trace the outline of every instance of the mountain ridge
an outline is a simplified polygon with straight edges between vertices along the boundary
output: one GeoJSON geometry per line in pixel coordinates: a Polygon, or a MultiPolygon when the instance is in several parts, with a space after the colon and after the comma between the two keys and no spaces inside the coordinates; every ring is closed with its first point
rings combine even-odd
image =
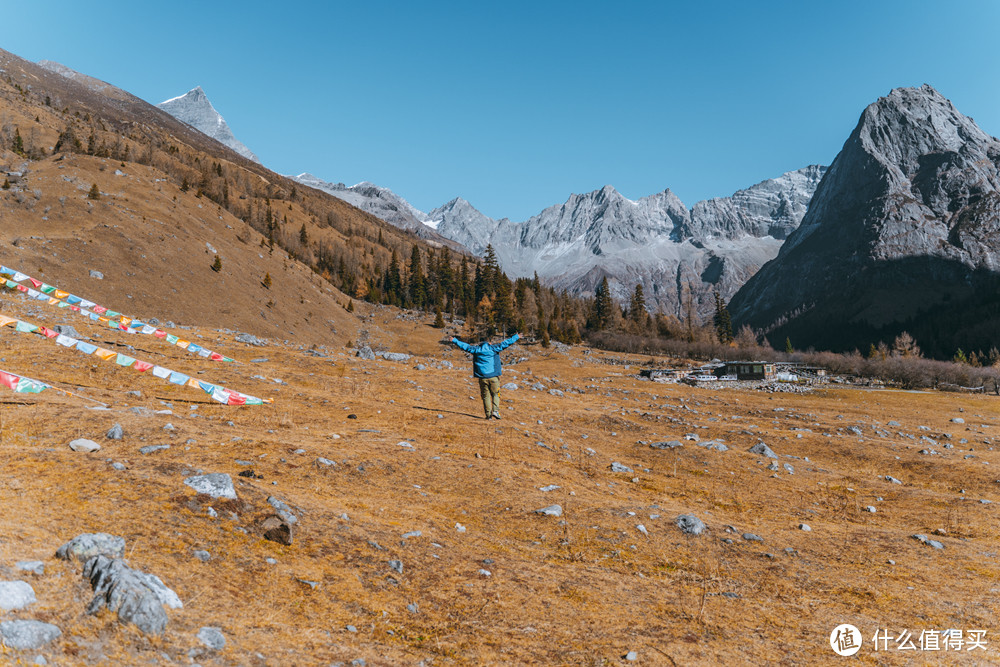
{"type": "Polygon", "coordinates": [[[786,337],[820,347],[846,349],[889,340],[905,328],[932,354],[947,355],[960,345],[987,350],[992,343],[984,328],[997,319],[990,313],[993,285],[1000,283],[1000,242],[1000,142],[984,132],[937,91],[927,84],[918,88],[897,88],[867,107],[816,192],[809,210],[774,260],[768,264],[735,295],[730,305],[734,320],[768,332],[772,340],[786,337]],[[956,333],[962,321],[968,321],[964,333],[956,333]]]}

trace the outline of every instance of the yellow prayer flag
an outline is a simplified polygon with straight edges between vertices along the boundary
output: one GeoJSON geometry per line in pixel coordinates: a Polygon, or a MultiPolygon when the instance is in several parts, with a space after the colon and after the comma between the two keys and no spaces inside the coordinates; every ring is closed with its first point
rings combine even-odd
{"type": "Polygon", "coordinates": [[[109,360],[117,356],[116,352],[99,347],[93,354],[105,360],[109,360]]]}

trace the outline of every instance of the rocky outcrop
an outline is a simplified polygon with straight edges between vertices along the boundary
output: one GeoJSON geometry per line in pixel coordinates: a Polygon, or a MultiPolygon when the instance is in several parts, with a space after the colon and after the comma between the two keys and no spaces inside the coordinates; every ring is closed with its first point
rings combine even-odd
{"type": "Polygon", "coordinates": [[[890,342],[903,329],[912,334],[926,353],[949,357],[956,348],[986,350],[995,343],[997,294],[1000,278],[1000,144],[931,87],[926,86],[896,89],[867,108],[818,188],[798,229],[790,235],[777,257],[748,281],[729,306],[736,325],[748,324],[767,333],[773,344],[790,338],[794,346],[838,349],[865,348],[880,341],[890,342]]]}

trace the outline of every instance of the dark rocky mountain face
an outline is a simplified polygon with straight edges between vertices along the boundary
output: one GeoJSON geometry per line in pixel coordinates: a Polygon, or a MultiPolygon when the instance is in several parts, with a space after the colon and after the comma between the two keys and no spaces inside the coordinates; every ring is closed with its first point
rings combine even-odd
{"type": "Polygon", "coordinates": [[[1000,321],[1000,141],[988,135],[927,84],[919,88],[897,89],[868,107],[818,187],[799,228],[791,234],[777,256],[744,285],[729,304],[735,322],[763,330],[773,344],[783,344],[787,336],[799,348],[862,349],[880,341],[890,342],[901,330],[910,332],[927,354],[950,356],[959,348],[985,351],[997,343],[1000,321]]]}

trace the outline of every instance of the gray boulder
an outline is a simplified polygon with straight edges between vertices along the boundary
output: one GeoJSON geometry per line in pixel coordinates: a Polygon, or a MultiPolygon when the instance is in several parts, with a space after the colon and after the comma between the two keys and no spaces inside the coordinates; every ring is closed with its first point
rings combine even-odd
{"type": "Polygon", "coordinates": [[[13,650],[30,650],[42,648],[62,635],[61,631],[57,626],[35,620],[11,620],[0,623],[0,637],[2,637],[3,645],[13,650]]]}
{"type": "Polygon", "coordinates": [[[401,362],[408,361],[412,356],[404,353],[388,352],[382,352],[377,355],[388,361],[401,362]]]}
{"type": "Polygon", "coordinates": [[[57,550],[56,557],[66,560],[76,560],[83,563],[98,555],[103,555],[110,558],[123,558],[125,549],[125,539],[104,533],[96,534],[81,534],[63,545],[57,550]]]}
{"type": "Polygon", "coordinates": [[[80,438],[74,440],[69,443],[69,447],[74,451],[88,453],[99,451],[101,448],[99,444],[92,440],[80,438]]]}
{"type": "Polygon", "coordinates": [[[285,503],[279,499],[273,496],[267,497],[267,502],[276,510],[279,516],[289,524],[294,524],[297,522],[297,518],[292,512],[291,508],[285,503]]]}
{"type": "Polygon", "coordinates": [[[656,449],[665,450],[673,449],[682,447],[683,445],[680,441],[674,440],[672,441],[668,441],[654,442],[650,444],[650,448],[656,449]]]}
{"type": "Polygon", "coordinates": [[[376,357],[374,353],[369,346],[365,345],[358,349],[355,355],[358,358],[365,360],[374,360],[376,357]]]}
{"type": "Polygon", "coordinates": [[[23,608],[37,601],[34,591],[30,584],[22,581],[0,581],[0,610],[9,611],[23,608]]]}
{"type": "Polygon", "coordinates": [[[123,438],[123,428],[120,424],[116,423],[107,431],[106,435],[106,439],[119,440],[123,438]]]}
{"type": "Polygon", "coordinates": [[[169,618],[163,608],[164,600],[161,596],[172,602],[181,603],[174,592],[165,587],[159,579],[129,568],[121,558],[109,559],[103,556],[95,556],[84,565],[83,576],[91,582],[95,595],[87,609],[87,614],[93,614],[105,608],[118,613],[119,622],[134,624],[142,632],[149,635],[160,635],[165,628],[169,618]],[[156,588],[149,586],[155,580],[156,588]]]}
{"type": "Polygon", "coordinates": [[[184,480],[184,484],[194,489],[200,493],[206,494],[214,498],[236,499],[237,497],[231,477],[227,474],[223,473],[210,473],[203,475],[193,476],[184,480]]]}
{"type": "Polygon", "coordinates": [[[762,442],[760,442],[748,449],[749,452],[768,458],[777,459],[777,455],[771,450],[769,446],[762,442]]]}
{"type": "Polygon", "coordinates": [[[16,563],[16,568],[20,570],[40,575],[44,574],[45,569],[43,561],[21,561],[16,563]]]}
{"type": "Polygon", "coordinates": [[[537,514],[559,517],[562,516],[562,507],[557,504],[546,507],[534,511],[537,514]]]}
{"type": "Polygon", "coordinates": [[[513,382],[509,382],[503,385],[502,384],[502,389],[505,390],[515,391],[519,388],[517,384],[513,382]]]}
{"type": "Polygon", "coordinates": [[[618,462],[612,462],[609,469],[613,472],[624,473],[630,473],[634,472],[632,468],[618,462]]]}
{"type": "Polygon", "coordinates": [[[55,325],[51,328],[59,334],[78,339],[85,337],[77,331],[73,326],[69,325],[55,325]]]}
{"type": "Polygon", "coordinates": [[[202,627],[197,634],[197,638],[203,645],[214,651],[220,651],[225,648],[226,640],[220,629],[215,627],[202,627]]]}
{"type": "Polygon", "coordinates": [[[692,514],[684,514],[678,516],[676,520],[676,524],[684,533],[694,535],[701,535],[707,528],[702,520],[692,514]]]}

